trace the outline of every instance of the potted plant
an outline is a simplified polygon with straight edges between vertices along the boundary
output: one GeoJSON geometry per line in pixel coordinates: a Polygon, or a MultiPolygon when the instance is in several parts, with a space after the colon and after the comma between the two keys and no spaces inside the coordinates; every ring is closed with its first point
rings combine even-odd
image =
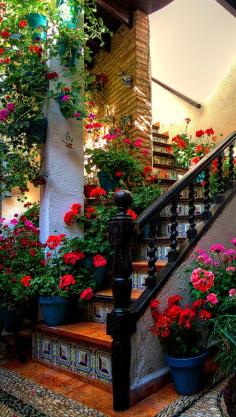
{"type": "Polygon", "coordinates": [[[106,277],[107,267],[112,251],[107,237],[109,220],[113,217],[116,212],[116,207],[113,205],[89,206],[85,207],[85,211],[82,215],[77,204],[73,204],[69,212],[65,213],[64,220],[68,226],[70,226],[75,223],[83,227],[84,231],[84,236],[81,238],[76,237],[69,240],[66,247],[61,251],[64,253],[69,250],[73,252],[80,250],[84,255],[83,263],[88,269],[88,274],[94,282],[96,291],[103,289],[106,277]]]}
{"type": "Polygon", "coordinates": [[[200,391],[203,385],[203,374],[204,364],[208,353],[206,348],[207,344],[207,333],[205,330],[206,325],[211,317],[211,313],[205,309],[201,302],[195,302],[186,306],[181,306],[182,297],[179,295],[175,295],[168,298],[168,306],[160,313],[159,306],[160,302],[156,299],[151,301],[151,310],[154,323],[151,329],[153,335],[158,336],[165,349],[165,359],[166,363],[170,368],[171,376],[177,392],[182,395],[192,395],[200,391]]]}
{"type": "Polygon", "coordinates": [[[35,223],[36,211],[36,205],[29,211],[27,211],[27,216],[15,214],[13,219],[10,220],[9,225],[2,217],[0,220],[1,237],[0,254],[0,320],[7,331],[19,331],[22,325],[26,306],[33,301],[35,294],[31,284],[33,277],[41,274],[44,268],[44,261],[43,248],[38,239],[39,230],[35,223]]]}
{"type": "MultiPolygon", "coordinates": [[[[127,138],[119,128],[114,128],[107,134],[102,137],[106,142],[104,147],[85,150],[88,157],[85,169],[89,175],[95,167],[98,171],[98,178],[101,187],[108,192],[113,191],[121,184],[126,185],[134,179],[136,180],[141,177],[143,170],[143,166],[138,157],[138,150],[141,146],[141,140],[134,140],[127,138]]],[[[92,126],[90,124],[84,127],[92,126]]]]}
{"type": "MultiPolygon", "coordinates": [[[[46,325],[50,326],[54,326],[62,324],[68,320],[68,316],[73,300],[79,298],[84,300],[84,291],[92,296],[92,289],[93,283],[88,272],[88,269],[82,262],[85,256],[81,250],[71,250],[71,244],[70,239],[66,239],[65,235],[50,235],[46,242],[47,254],[46,252],[47,261],[43,273],[34,277],[31,284],[32,288],[39,298],[39,303],[43,316],[46,325]]],[[[90,299],[88,295],[86,299],[90,299]]]]}

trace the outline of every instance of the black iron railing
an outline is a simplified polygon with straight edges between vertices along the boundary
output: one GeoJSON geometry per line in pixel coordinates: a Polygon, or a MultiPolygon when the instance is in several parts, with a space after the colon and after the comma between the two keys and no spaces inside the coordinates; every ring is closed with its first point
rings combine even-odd
{"type": "Polygon", "coordinates": [[[131,355],[130,336],[135,333],[137,320],[145,311],[149,305],[150,301],[161,289],[175,269],[183,260],[189,251],[196,243],[199,238],[209,227],[216,217],[236,191],[234,187],[234,147],[236,139],[236,131],[231,134],[207,155],[193,168],[189,171],[139,216],[136,222],[132,221],[131,217],[127,215],[127,210],[132,201],[132,195],[127,191],[116,192],[115,201],[119,210],[118,215],[110,222],[110,240],[114,250],[113,271],[113,287],[114,307],[112,313],[108,314],[107,331],[112,337],[112,364],[113,386],[113,401],[115,410],[124,410],[130,407],[130,371],[131,355]],[[151,235],[148,246],[148,277],[146,281],[146,288],[139,298],[131,305],[131,295],[132,285],[131,278],[132,262],[131,255],[132,241],[138,238],[138,231],[149,223],[151,230],[151,235]],[[158,236],[157,231],[161,212],[166,206],[170,206],[171,216],[170,250],[168,256],[168,262],[165,268],[157,275],[156,269],[158,236]],[[186,188],[188,192],[188,217],[189,227],[186,240],[179,248],[178,239],[178,204],[181,194],[186,188]],[[198,178],[204,172],[204,180],[203,199],[204,209],[201,222],[197,224],[195,216],[195,188],[199,187],[198,178]],[[213,205],[210,182],[211,163],[217,159],[216,186],[213,205]],[[227,174],[225,176],[224,163],[227,159],[227,174]]]}

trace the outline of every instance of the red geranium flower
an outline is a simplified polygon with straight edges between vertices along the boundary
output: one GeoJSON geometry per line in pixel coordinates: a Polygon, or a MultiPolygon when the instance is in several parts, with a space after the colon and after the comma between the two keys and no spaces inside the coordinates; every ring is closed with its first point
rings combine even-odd
{"type": "Polygon", "coordinates": [[[209,129],[206,129],[205,133],[209,136],[214,134],[215,133],[213,129],[211,128],[207,128],[209,129]]]}
{"type": "Polygon", "coordinates": [[[214,285],[215,276],[214,276],[213,272],[201,268],[197,268],[195,269],[194,269],[191,275],[191,282],[194,288],[199,291],[204,292],[208,292],[214,285]]]}
{"type": "Polygon", "coordinates": [[[9,38],[11,34],[10,33],[8,29],[6,29],[2,31],[1,30],[0,35],[4,38],[9,38]]]}
{"type": "Polygon", "coordinates": [[[46,75],[49,80],[51,80],[57,78],[59,77],[57,76],[59,76],[57,72],[53,71],[53,72],[46,73],[48,74],[46,75]]]}
{"type": "Polygon", "coordinates": [[[151,308],[155,309],[159,306],[160,302],[160,301],[156,299],[152,299],[154,300],[151,300],[150,305],[151,308]]]}
{"type": "Polygon", "coordinates": [[[78,214],[80,210],[82,207],[82,205],[78,203],[74,203],[71,207],[71,211],[75,212],[74,213],[74,214],[78,214]]]}
{"type": "Polygon", "coordinates": [[[96,213],[96,208],[92,207],[88,207],[84,210],[86,211],[85,216],[87,219],[92,219],[90,218],[95,217],[96,213]]]}
{"type": "Polygon", "coordinates": [[[115,173],[115,177],[120,178],[125,174],[121,171],[116,171],[115,173]]]}
{"type": "Polygon", "coordinates": [[[28,24],[27,20],[21,20],[19,23],[19,27],[22,28],[24,28],[28,26],[28,24]]]}
{"type": "Polygon", "coordinates": [[[80,295],[80,299],[83,300],[87,300],[87,301],[91,300],[93,296],[93,292],[92,288],[88,288],[83,291],[82,292],[80,295]]]}
{"type": "Polygon", "coordinates": [[[107,195],[107,192],[103,189],[99,187],[94,188],[92,191],[91,189],[90,195],[91,199],[93,197],[97,198],[98,197],[107,195]]]}
{"type": "Polygon", "coordinates": [[[73,224],[75,220],[75,215],[77,214],[73,211],[68,211],[70,212],[66,212],[64,216],[64,221],[68,226],[69,224],[69,226],[73,224]]]}
{"type": "Polygon", "coordinates": [[[5,53],[5,49],[2,47],[0,47],[0,55],[3,55],[5,53]]]}
{"type": "Polygon", "coordinates": [[[35,249],[31,248],[29,249],[29,253],[32,257],[36,256],[37,253],[35,249]]]}
{"type": "Polygon", "coordinates": [[[107,263],[106,259],[101,255],[98,254],[94,256],[93,259],[93,263],[95,267],[102,267],[106,265],[107,263]]]}
{"type": "Polygon", "coordinates": [[[42,54],[42,47],[37,45],[32,45],[29,47],[29,51],[32,53],[33,53],[37,54],[40,58],[42,54]]]}
{"type": "Polygon", "coordinates": [[[205,321],[203,320],[207,320],[211,319],[212,315],[208,310],[202,309],[199,313],[198,315],[199,319],[205,321]]]}
{"type": "Polygon", "coordinates": [[[65,234],[62,234],[58,235],[53,235],[49,236],[46,242],[46,246],[48,246],[51,250],[55,249],[60,245],[62,241],[65,236],[65,234]]]}
{"type": "Polygon", "coordinates": [[[194,157],[193,157],[191,161],[191,165],[192,164],[196,165],[200,160],[201,158],[198,156],[194,157]]]}
{"type": "Polygon", "coordinates": [[[197,145],[195,148],[195,152],[200,153],[198,152],[203,152],[204,151],[204,147],[201,145],[197,145]]]}
{"type": "Polygon", "coordinates": [[[133,220],[136,220],[137,216],[137,215],[132,209],[128,209],[127,211],[127,215],[131,216],[133,220]]]}
{"type": "Polygon", "coordinates": [[[84,253],[80,251],[75,251],[77,252],[71,252],[67,253],[63,256],[64,262],[68,265],[74,265],[79,261],[85,258],[85,257],[84,253]]]}
{"type": "Polygon", "coordinates": [[[196,137],[202,137],[204,135],[204,131],[201,129],[197,131],[196,132],[196,137]]]}
{"type": "Polygon", "coordinates": [[[23,285],[25,287],[29,287],[30,285],[30,281],[31,283],[32,277],[27,275],[25,276],[21,279],[22,286],[23,285]]]}
{"type": "Polygon", "coordinates": [[[152,166],[144,166],[143,172],[145,176],[149,173],[152,172],[152,166]]]}
{"type": "Polygon", "coordinates": [[[173,305],[177,304],[183,299],[182,296],[178,295],[174,295],[168,298],[168,305],[169,307],[173,305]]]}
{"type": "Polygon", "coordinates": [[[75,279],[74,279],[73,275],[69,274],[67,274],[65,275],[60,277],[59,286],[60,289],[63,289],[68,290],[68,287],[71,285],[75,285],[76,283],[75,279]]]}

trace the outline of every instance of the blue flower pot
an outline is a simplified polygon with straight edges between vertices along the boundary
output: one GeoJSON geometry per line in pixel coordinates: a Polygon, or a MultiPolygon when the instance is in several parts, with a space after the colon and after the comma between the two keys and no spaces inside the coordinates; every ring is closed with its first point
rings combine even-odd
{"type": "Polygon", "coordinates": [[[38,13],[29,13],[26,17],[28,24],[30,28],[35,29],[39,27],[47,27],[47,17],[38,13]]]}
{"type": "Polygon", "coordinates": [[[67,298],[59,296],[54,296],[50,297],[44,296],[40,296],[39,298],[39,302],[43,317],[46,325],[50,327],[55,326],[57,326],[63,324],[67,321],[68,317],[70,304],[70,300],[67,298]]]}
{"type": "Polygon", "coordinates": [[[208,353],[207,351],[196,357],[186,358],[176,358],[165,354],[165,362],[170,368],[171,377],[176,389],[177,393],[181,395],[192,395],[199,392],[202,388],[203,384],[203,374],[205,361],[207,357],[208,353]]]}
{"type": "Polygon", "coordinates": [[[99,183],[101,187],[102,188],[106,191],[108,192],[112,192],[116,189],[118,188],[118,184],[119,184],[118,180],[112,177],[106,172],[100,171],[98,174],[99,183]]]}
{"type": "Polygon", "coordinates": [[[84,264],[88,267],[92,268],[93,272],[94,270],[95,277],[96,287],[95,285],[95,290],[98,291],[102,290],[104,287],[104,282],[106,277],[107,265],[106,265],[102,267],[94,267],[93,262],[93,258],[89,256],[90,257],[86,257],[85,260],[84,264]]]}

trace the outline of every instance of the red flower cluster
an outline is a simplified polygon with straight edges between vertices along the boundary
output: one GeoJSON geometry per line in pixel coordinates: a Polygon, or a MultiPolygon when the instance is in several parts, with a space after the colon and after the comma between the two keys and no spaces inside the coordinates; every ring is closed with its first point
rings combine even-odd
{"type": "Polygon", "coordinates": [[[80,251],[75,251],[77,252],[71,252],[67,253],[63,256],[64,262],[68,265],[74,265],[79,261],[85,258],[85,257],[84,253],[80,251]]]}
{"type": "Polygon", "coordinates": [[[24,28],[28,26],[28,21],[26,20],[21,20],[19,23],[19,27],[22,28],[24,28]]]}
{"type": "Polygon", "coordinates": [[[82,205],[77,203],[73,203],[75,204],[72,204],[70,211],[66,212],[64,216],[64,222],[68,225],[72,225],[74,222],[77,215],[80,214],[80,210],[82,207],[82,205]]]}
{"type": "Polygon", "coordinates": [[[127,215],[131,216],[132,220],[136,220],[137,216],[137,215],[133,210],[129,208],[127,211],[127,215]]]}
{"type": "Polygon", "coordinates": [[[98,122],[94,123],[92,123],[85,125],[85,128],[88,130],[97,129],[97,130],[102,128],[102,124],[98,122]]]}
{"type": "Polygon", "coordinates": [[[7,39],[8,38],[9,38],[11,34],[10,33],[8,29],[6,29],[0,32],[0,36],[2,36],[2,37],[7,39]]]}
{"type": "Polygon", "coordinates": [[[9,64],[11,62],[11,58],[9,57],[4,58],[0,59],[0,64],[9,64]]]}
{"type": "Polygon", "coordinates": [[[42,47],[37,45],[31,45],[29,48],[29,52],[34,53],[38,55],[40,58],[42,55],[42,47]]]}
{"type": "Polygon", "coordinates": [[[101,255],[98,254],[94,256],[93,259],[93,263],[95,267],[104,267],[107,263],[106,259],[101,255]]]}
{"type": "Polygon", "coordinates": [[[46,246],[50,249],[53,250],[57,248],[62,242],[65,236],[65,234],[61,234],[59,235],[50,235],[47,240],[46,242],[46,246]]]}
{"type": "Polygon", "coordinates": [[[54,72],[48,72],[46,76],[47,78],[47,79],[51,80],[57,78],[59,77],[57,76],[59,76],[57,72],[53,71],[54,72]]]}
{"type": "Polygon", "coordinates": [[[199,291],[204,292],[204,293],[209,291],[214,285],[215,276],[214,276],[213,272],[205,270],[201,268],[197,268],[195,269],[194,269],[191,275],[191,282],[194,288],[199,291]]]}
{"type": "Polygon", "coordinates": [[[200,130],[196,131],[196,137],[199,137],[197,138],[204,136],[204,132],[205,133],[201,128],[200,130]]]}
{"type": "Polygon", "coordinates": [[[90,196],[92,198],[94,197],[95,198],[103,196],[106,196],[107,194],[107,192],[103,189],[99,187],[94,188],[92,191],[91,189],[90,196]]]}
{"type": "Polygon", "coordinates": [[[88,288],[86,289],[80,294],[80,298],[81,300],[85,300],[87,301],[91,300],[93,296],[93,292],[92,288],[88,288]]]}
{"type": "Polygon", "coordinates": [[[175,295],[168,298],[168,307],[161,314],[158,309],[160,304],[159,300],[152,300],[150,304],[152,316],[154,320],[154,325],[152,326],[151,331],[154,335],[158,336],[163,339],[167,339],[169,337],[174,335],[178,338],[178,333],[185,329],[190,331],[195,325],[196,319],[203,320],[209,320],[211,317],[211,313],[206,310],[201,308],[204,304],[204,300],[199,300],[190,306],[181,307],[179,304],[182,299],[181,295],[175,295]]]}
{"type": "Polygon", "coordinates": [[[172,138],[172,142],[173,142],[181,149],[185,149],[187,146],[186,141],[180,136],[178,135],[172,138]]]}
{"type": "Polygon", "coordinates": [[[23,285],[25,287],[29,287],[30,285],[30,283],[32,279],[32,277],[28,275],[27,275],[25,276],[21,279],[22,286],[23,285]]]}
{"type": "Polygon", "coordinates": [[[89,207],[91,206],[87,207],[86,207],[85,212],[85,216],[88,220],[89,219],[96,217],[96,208],[94,207],[89,207]]]}
{"type": "Polygon", "coordinates": [[[75,285],[76,283],[75,279],[74,279],[73,275],[69,274],[67,274],[65,275],[60,277],[59,286],[60,289],[65,289],[63,290],[67,291],[69,286],[71,285],[75,285]]]}

